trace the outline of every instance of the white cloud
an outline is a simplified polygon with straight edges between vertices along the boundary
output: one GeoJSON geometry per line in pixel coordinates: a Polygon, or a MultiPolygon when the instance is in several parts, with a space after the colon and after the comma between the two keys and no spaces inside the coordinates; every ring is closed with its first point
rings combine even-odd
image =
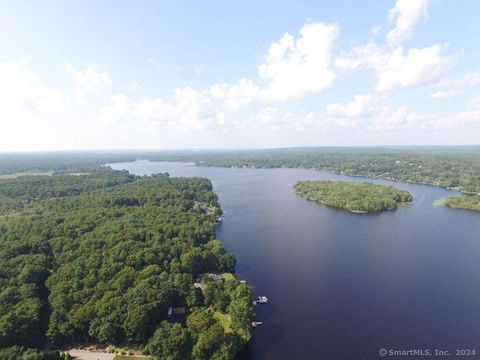
{"type": "MultiPolygon", "coordinates": [[[[36,73],[30,69],[25,61],[0,63],[0,148],[6,151],[23,148],[31,148],[59,129],[66,120],[65,114],[70,113],[70,103],[63,93],[49,84],[36,73]]],[[[43,148],[49,147],[50,143],[44,143],[43,148]]]]}
{"type": "Polygon", "coordinates": [[[363,115],[367,113],[373,100],[373,97],[370,93],[365,95],[355,95],[353,101],[345,105],[342,105],[338,103],[327,104],[327,111],[329,115],[341,117],[344,116],[354,117],[363,115]]]}
{"type": "Polygon", "coordinates": [[[460,129],[464,130],[476,128],[477,132],[480,127],[480,108],[466,111],[462,111],[447,116],[435,118],[429,121],[429,126],[434,129],[453,129],[457,130],[460,129]]]}
{"type": "Polygon", "coordinates": [[[296,41],[292,35],[287,33],[277,42],[271,44],[267,55],[263,63],[259,64],[258,71],[261,78],[269,81],[267,87],[261,90],[260,96],[264,100],[283,100],[294,97],[301,97],[325,89],[332,84],[336,77],[330,66],[332,45],[338,36],[339,28],[338,24],[306,23],[300,31],[300,36],[296,41]]]}
{"type": "MultiPolygon", "coordinates": [[[[346,71],[351,71],[361,68],[367,68],[375,71],[377,78],[375,90],[383,92],[395,89],[422,85],[440,80],[442,76],[453,63],[453,58],[444,54],[444,47],[437,44],[428,47],[404,49],[400,44],[412,35],[414,26],[427,15],[428,0],[397,0],[396,4],[389,12],[388,19],[395,25],[386,35],[386,44],[381,44],[375,40],[371,40],[364,44],[356,46],[349,52],[345,52],[336,58],[334,62],[337,68],[346,71]]],[[[381,28],[377,26],[371,30],[374,35],[378,34],[381,28]]]]}
{"type": "Polygon", "coordinates": [[[257,114],[244,120],[236,121],[233,126],[238,129],[242,129],[260,131],[288,132],[295,131],[300,131],[304,130],[312,125],[314,120],[314,114],[311,112],[306,112],[302,111],[296,114],[282,111],[276,107],[270,106],[266,106],[257,114]]]}
{"type": "Polygon", "coordinates": [[[167,101],[162,98],[154,98],[134,99],[124,94],[118,94],[112,97],[110,103],[100,111],[99,121],[99,125],[104,126],[111,126],[126,121],[133,121],[143,125],[150,129],[191,130],[198,130],[207,128],[212,125],[217,124],[223,125],[225,122],[225,114],[217,110],[209,97],[190,87],[175,90],[175,95],[173,101],[167,101]]]}
{"type": "Polygon", "coordinates": [[[439,85],[451,87],[463,88],[466,87],[473,87],[477,85],[480,85],[480,72],[472,72],[458,78],[444,80],[439,85]]]}
{"type": "Polygon", "coordinates": [[[355,46],[352,51],[351,54],[343,53],[335,59],[334,64],[340,69],[346,71],[352,71],[361,67],[365,67],[375,69],[382,67],[388,60],[389,55],[387,51],[383,50],[375,41],[370,41],[363,45],[355,46]]]}
{"type": "Polygon", "coordinates": [[[17,61],[19,62],[0,63],[0,98],[1,100],[0,113],[1,124],[4,126],[21,123],[25,121],[31,121],[38,120],[40,115],[46,115],[64,112],[68,107],[66,99],[62,93],[50,86],[46,85],[39,75],[29,69],[25,61],[17,61]]]}
{"type": "Polygon", "coordinates": [[[257,116],[257,120],[260,125],[264,126],[273,124],[277,122],[277,119],[279,115],[279,111],[277,108],[271,107],[265,107],[257,116]]]}
{"type": "MultiPolygon", "coordinates": [[[[313,138],[325,129],[333,134],[345,132],[358,133],[405,130],[470,129],[480,127],[480,100],[474,98],[464,110],[447,116],[415,113],[402,106],[395,105],[388,91],[437,82],[429,97],[443,99],[466,94],[480,84],[480,73],[471,73],[457,79],[439,81],[453,62],[451,57],[444,54],[446,47],[439,45],[410,49],[400,45],[412,34],[415,24],[426,15],[427,1],[420,1],[414,5],[399,0],[388,16],[393,24],[393,29],[377,27],[372,29],[373,36],[388,31],[386,38],[378,36],[366,43],[355,47],[332,60],[332,48],[339,34],[338,24],[306,23],[297,36],[286,34],[269,46],[267,54],[259,61],[257,76],[245,77],[229,83],[217,82],[202,90],[187,86],[174,90],[171,97],[141,97],[145,89],[134,92],[140,85],[128,82],[118,87],[122,93],[116,94],[108,87],[112,82],[108,72],[91,67],[80,70],[68,64],[73,94],[66,95],[29,69],[25,62],[0,63],[0,142],[3,148],[12,144],[10,133],[40,137],[38,129],[43,128],[43,133],[61,134],[55,130],[61,123],[70,132],[75,132],[66,142],[77,136],[77,130],[81,128],[88,137],[92,124],[108,127],[111,133],[122,134],[127,138],[136,131],[142,136],[160,136],[167,139],[189,138],[196,142],[197,133],[214,135],[223,131],[238,130],[251,137],[254,133],[285,132],[286,139],[292,131],[302,131],[313,138]],[[348,103],[333,102],[326,106],[327,114],[323,117],[309,108],[290,112],[278,102],[289,99],[303,97],[325,90],[335,82],[337,70],[352,71],[363,68],[371,70],[376,79],[375,88],[354,96],[348,103]],[[88,96],[102,88],[107,88],[104,96],[88,96]],[[249,105],[253,105],[249,111],[236,112],[249,105]]],[[[174,69],[174,65],[160,64],[150,58],[149,63],[174,69]]]]}
{"type": "Polygon", "coordinates": [[[267,82],[265,86],[260,85],[252,79],[241,78],[235,84],[219,83],[213,84],[208,91],[213,99],[223,101],[228,108],[236,110],[255,101],[267,102],[272,101],[279,101],[297,97],[303,97],[325,89],[335,81],[335,74],[331,68],[331,56],[332,46],[338,35],[339,29],[337,24],[313,23],[307,23],[300,29],[300,37],[296,39],[288,33],[284,34],[280,40],[271,44],[267,54],[258,67],[258,73],[261,79],[267,82]]]}
{"type": "Polygon", "coordinates": [[[388,17],[389,21],[394,22],[394,27],[387,34],[387,41],[392,46],[397,46],[412,36],[414,26],[423,18],[427,16],[428,0],[397,0],[396,4],[389,12],[388,17]]]}
{"type": "Polygon", "coordinates": [[[209,89],[208,93],[213,99],[222,101],[231,109],[235,110],[252,102],[257,99],[260,89],[251,79],[241,79],[235,84],[231,85],[224,83],[214,83],[209,89]]]}
{"type": "Polygon", "coordinates": [[[429,95],[430,98],[439,99],[447,99],[457,97],[461,95],[462,93],[462,91],[458,89],[449,89],[451,90],[441,91],[436,91],[429,95]]]}
{"type": "Polygon", "coordinates": [[[432,46],[424,48],[413,48],[405,52],[402,47],[396,48],[390,55],[387,62],[378,68],[378,81],[376,89],[380,91],[390,90],[399,87],[406,87],[420,85],[438,80],[443,73],[451,66],[452,62],[451,58],[441,56],[442,48],[436,44],[432,46]]]}
{"type": "Polygon", "coordinates": [[[392,50],[383,48],[371,41],[366,44],[354,48],[351,55],[343,54],[336,59],[335,63],[337,67],[343,70],[351,71],[363,67],[375,70],[377,77],[376,91],[386,91],[398,88],[402,88],[421,85],[439,80],[444,73],[453,63],[452,57],[443,56],[443,48],[437,44],[430,47],[418,48],[413,48],[406,51],[401,46],[392,50]]]}
{"type": "Polygon", "coordinates": [[[415,127],[418,126],[418,122],[423,118],[414,113],[409,112],[407,108],[402,106],[397,108],[392,108],[389,106],[383,105],[385,106],[381,106],[379,112],[371,120],[368,126],[368,129],[378,131],[395,130],[415,127]]]}
{"type": "Polygon", "coordinates": [[[87,94],[92,93],[97,90],[107,85],[110,85],[112,82],[109,75],[106,71],[98,71],[95,67],[89,66],[83,71],[78,69],[72,65],[68,64],[67,63],[66,67],[71,76],[73,89],[77,102],[82,103],[86,102],[85,98],[87,94]]]}
{"type": "Polygon", "coordinates": [[[395,108],[388,105],[388,98],[370,94],[356,95],[351,102],[344,105],[337,103],[332,103],[327,106],[327,111],[328,117],[324,119],[324,126],[329,127],[332,131],[336,128],[351,128],[357,131],[377,131],[398,129],[402,129],[415,126],[420,117],[408,111],[406,107],[401,106],[395,108]]]}

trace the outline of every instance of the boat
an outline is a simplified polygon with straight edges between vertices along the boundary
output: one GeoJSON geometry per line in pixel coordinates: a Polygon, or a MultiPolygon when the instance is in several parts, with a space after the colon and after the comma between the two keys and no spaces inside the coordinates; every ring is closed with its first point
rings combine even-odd
{"type": "Polygon", "coordinates": [[[252,324],[253,327],[258,327],[256,326],[261,325],[264,323],[260,321],[253,321],[252,324]]]}
{"type": "Polygon", "coordinates": [[[258,300],[255,301],[258,303],[264,304],[268,302],[268,298],[265,296],[260,296],[259,295],[258,300]]]}

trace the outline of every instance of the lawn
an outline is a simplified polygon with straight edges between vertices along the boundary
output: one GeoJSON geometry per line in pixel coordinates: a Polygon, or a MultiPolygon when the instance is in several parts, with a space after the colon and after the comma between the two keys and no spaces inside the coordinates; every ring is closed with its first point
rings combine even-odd
{"type": "Polygon", "coordinates": [[[214,316],[221,324],[224,328],[225,333],[233,332],[233,330],[231,327],[231,320],[230,316],[227,315],[217,311],[215,311],[214,316]]]}

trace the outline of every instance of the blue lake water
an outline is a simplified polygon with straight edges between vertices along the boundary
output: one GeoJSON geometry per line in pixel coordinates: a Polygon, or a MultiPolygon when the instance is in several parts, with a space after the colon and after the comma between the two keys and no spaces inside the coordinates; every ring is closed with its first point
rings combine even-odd
{"type": "Polygon", "coordinates": [[[476,349],[480,356],[480,213],[452,209],[432,204],[436,200],[459,194],[454,191],[429,186],[382,180],[350,177],[303,169],[240,169],[196,167],[192,164],[138,161],[110,165],[116,169],[125,169],[138,175],[167,172],[172,176],[202,176],[211,180],[225,214],[224,221],[217,229],[217,236],[237,258],[237,276],[254,286],[255,294],[269,296],[270,303],[256,307],[258,320],[265,322],[256,331],[246,350],[241,355],[241,359],[309,359],[380,359],[379,348],[401,350],[416,349],[447,350],[454,355],[456,349],[476,349]],[[307,201],[295,195],[292,188],[295,182],[311,179],[351,180],[390,184],[410,192],[415,198],[413,205],[393,211],[366,215],[352,214],[307,201]]]}

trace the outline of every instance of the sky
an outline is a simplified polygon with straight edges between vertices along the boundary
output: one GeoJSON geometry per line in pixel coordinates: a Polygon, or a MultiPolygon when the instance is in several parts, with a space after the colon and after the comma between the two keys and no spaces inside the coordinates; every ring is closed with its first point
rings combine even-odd
{"type": "Polygon", "coordinates": [[[0,4],[0,152],[26,151],[109,149],[142,149],[263,148],[297,146],[457,145],[480,144],[480,0],[411,0],[217,1],[133,1],[111,0],[30,1],[2,0],[0,4]]]}

